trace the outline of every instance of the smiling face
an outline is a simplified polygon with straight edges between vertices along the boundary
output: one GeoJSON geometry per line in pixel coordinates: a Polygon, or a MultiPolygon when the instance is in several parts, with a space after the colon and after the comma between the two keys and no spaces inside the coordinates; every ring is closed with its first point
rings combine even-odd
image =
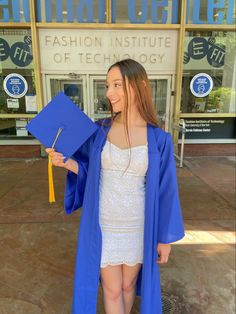
{"type": "MultiPolygon", "coordinates": [[[[126,102],[126,98],[124,90],[124,85],[125,83],[122,77],[122,75],[119,68],[118,67],[115,67],[111,68],[107,75],[107,89],[106,96],[109,100],[111,104],[114,113],[125,111],[124,110],[126,102]]],[[[127,83],[126,88],[130,89],[129,88],[127,83]]]]}
{"type": "Polygon", "coordinates": [[[111,106],[111,111],[112,119],[117,119],[117,121],[123,122],[126,127],[131,121],[141,117],[141,119],[152,125],[158,126],[156,112],[152,100],[152,94],[146,71],[142,65],[136,61],[131,59],[124,59],[117,62],[110,66],[107,73],[107,89],[106,96],[109,101],[109,105],[111,106]],[[115,114],[119,112],[119,116],[115,114]]]}

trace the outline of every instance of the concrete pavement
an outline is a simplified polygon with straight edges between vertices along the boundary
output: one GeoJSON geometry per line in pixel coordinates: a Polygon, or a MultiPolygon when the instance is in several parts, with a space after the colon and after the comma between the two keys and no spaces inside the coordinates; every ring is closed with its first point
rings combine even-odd
{"type": "MultiPolygon", "coordinates": [[[[0,314],[71,314],[71,304],[74,266],[80,211],[68,216],[63,213],[63,196],[65,177],[64,169],[54,168],[54,178],[57,203],[48,205],[47,168],[47,159],[32,160],[20,159],[1,159],[0,164],[0,275],[0,314]]],[[[172,253],[168,264],[161,266],[161,270],[163,297],[163,313],[186,314],[231,314],[235,313],[235,250],[234,246],[235,216],[235,159],[231,157],[201,157],[186,159],[184,168],[178,168],[178,175],[180,195],[185,223],[186,237],[172,246],[172,253]]],[[[104,313],[100,289],[97,313],[104,313]]],[[[132,313],[139,313],[139,300],[137,299],[132,313]]]]}

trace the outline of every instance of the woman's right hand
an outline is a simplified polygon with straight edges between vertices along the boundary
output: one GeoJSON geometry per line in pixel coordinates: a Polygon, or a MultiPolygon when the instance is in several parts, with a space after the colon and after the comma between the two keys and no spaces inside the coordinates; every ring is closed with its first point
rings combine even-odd
{"type": "Polygon", "coordinates": [[[64,155],[60,153],[55,151],[53,148],[46,148],[46,152],[51,156],[52,164],[55,166],[62,167],[66,168],[66,163],[65,165],[64,160],[66,157],[62,156],[64,155]]]}

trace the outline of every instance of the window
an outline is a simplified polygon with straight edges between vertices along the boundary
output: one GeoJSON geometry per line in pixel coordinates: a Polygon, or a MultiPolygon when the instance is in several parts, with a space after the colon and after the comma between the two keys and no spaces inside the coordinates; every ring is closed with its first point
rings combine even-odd
{"type": "Polygon", "coordinates": [[[138,0],[140,1],[128,0],[112,0],[112,23],[127,23],[136,24],[138,23],[143,24],[147,23],[154,24],[175,24],[179,23],[179,17],[180,10],[179,6],[180,0],[166,1],[146,1],[138,0]]]}
{"type": "Polygon", "coordinates": [[[31,38],[30,30],[24,29],[9,29],[7,30],[0,30],[0,114],[21,114],[25,115],[25,119],[12,119],[9,115],[9,118],[0,120],[0,136],[13,136],[11,135],[27,136],[27,132],[22,130],[27,123],[27,114],[37,113],[35,82],[32,51],[31,38]]]}
{"type": "Polygon", "coordinates": [[[235,88],[236,64],[235,51],[236,41],[234,32],[217,32],[219,31],[205,32],[195,31],[186,33],[185,42],[184,67],[183,70],[182,93],[181,111],[184,113],[231,113],[235,112],[235,99],[236,93],[235,88]],[[211,92],[205,97],[195,97],[190,90],[190,84],[193,77],[199,73],[206,73],[213,79],[213,87],[211,92]]]}
{"type": "Polygon", "coordinates": [[[201,1],[203,0],[187,0],[187,10],[186,14],[187,18],[186,22],[192,24],[228,24],[230,25],[235,23],[235,0],[223,0],[217,1],[207,0],[201,1]]]}

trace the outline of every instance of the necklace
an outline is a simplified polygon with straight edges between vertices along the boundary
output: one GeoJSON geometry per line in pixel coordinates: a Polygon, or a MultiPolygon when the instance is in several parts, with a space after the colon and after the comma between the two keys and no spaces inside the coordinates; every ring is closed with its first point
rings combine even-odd
{"type": "Polygon", "coordinates": [[[113,144],[109,141],[107,139],[107,141],[109,145],[109,153],[110,159],[112,163],[116,168],[117,170],[122,171],[123,171],[123,176],[129,168],[130,164],[130,161],[129,162],[125,170],[121,169],[114,161],[112,157],[112,146],[116,148],[123,153],[126,152],[124,153],[128,152],[128,155],[129,159],[131,159],[131,150],[130,148],[124,149],[122,149],[117,146],[113,144]]]}

